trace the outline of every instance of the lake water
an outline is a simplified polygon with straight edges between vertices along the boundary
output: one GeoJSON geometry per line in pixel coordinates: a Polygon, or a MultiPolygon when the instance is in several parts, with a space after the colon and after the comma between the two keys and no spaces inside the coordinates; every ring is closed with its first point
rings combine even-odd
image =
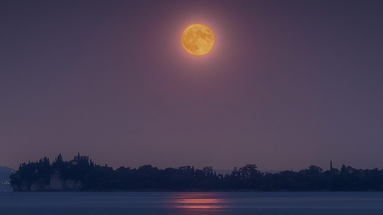
{"type": "Polygon", "coordinates": [[[74,193],[70,192],[66,193],[56,193],[52,192],[42,193],[19,193],[12,192],[8,193],[0,193],[0,215],[7,215],[129,215],[249,215],[383,215],[383,193],[374,192],[346,193],[314,192],[296,193],[284,192],[286,193],[242,192],[213,192],[209,193],[191,192],[182,193],[172,192],[108,192],[102,193],[84,192],[74,193]]]}

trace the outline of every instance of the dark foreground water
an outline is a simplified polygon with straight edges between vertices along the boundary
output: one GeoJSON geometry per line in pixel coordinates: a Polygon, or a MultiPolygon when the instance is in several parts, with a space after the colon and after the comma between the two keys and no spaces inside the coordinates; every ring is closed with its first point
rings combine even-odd
{"type": "Polygon", "coordinates": [[[383,215],[383,193],[329,193],[325,192],[321,193],[310,192],[304,193],[270,193],[242,192],[224,193],[220,192],[206,193],[140,192],[142,193],[129,192],[121,193],[109,193],[0,193],[0,215],[7,215],[128,215],[247,215],[366,215],[383,215]]]}

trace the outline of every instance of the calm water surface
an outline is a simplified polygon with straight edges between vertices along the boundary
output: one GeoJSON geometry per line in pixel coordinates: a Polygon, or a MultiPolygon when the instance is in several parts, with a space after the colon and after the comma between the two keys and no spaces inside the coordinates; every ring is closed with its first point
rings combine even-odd
{"type": "Polygon", "coordinates": [[[317,193],[313,192],[301,193],[274,193],[240,192],[225,193],[221,192],[207,193],[142,192],[138,193],[133,192],[115,193],[106,192],[108,193],[0,193],[0,215],[76,215],[76,214],[87,215],[197,215],[301,215],[383,215],[383,193],[317,193]]]}

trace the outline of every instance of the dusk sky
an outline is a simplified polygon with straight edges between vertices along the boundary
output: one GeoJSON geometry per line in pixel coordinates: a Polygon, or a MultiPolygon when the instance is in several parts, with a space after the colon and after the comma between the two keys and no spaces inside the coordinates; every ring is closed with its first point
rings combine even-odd
{"type": "Polygon", "coordinates": [[[358,168],[383,168],[383,1],[326,0],[322,1],[261,1],[251,0],[233,1],[129,0],[102,1],[92,0],[40,1],[0,0],[0,165],[15,168],[22,162],[34,161],[46,155],[52,159],[61,152],[65,160],[80,152],[102,165],[137,167],[148,163],[159,168],[192,165],[197,167],[210,166],[216,169],[230,169],[254,162],[262,170],[302,169],[314,164],[327,170],[330,159],[338,169],[343,163],[358,168]],[[208,55],[200,57],[192,56],[183,49],[180,39],[184,29],[195,22],[208,25],[215,34],[215,46],[208,55]]]}

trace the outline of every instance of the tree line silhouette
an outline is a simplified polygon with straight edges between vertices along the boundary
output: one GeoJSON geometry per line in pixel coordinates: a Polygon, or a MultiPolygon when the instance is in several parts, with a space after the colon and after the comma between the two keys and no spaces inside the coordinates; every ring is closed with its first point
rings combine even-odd
{"type": "Polygon", "coordinates": [[[112,167],[96,165],[88,156],[83,156],[79,154],[69,161],[64,161],[60,153],[52,164],[46,156],[36,162],[23,163],[15,173],[10,176],[13,191],[231,191],[238,190],[267,191],[383,191],[383,169],[357,169],[343,165],[340,170],[332,167],[326,171],[319,167],[314,165],[296,172],[290,170],[274,173],[260,172],[255,164],[248,164],[240,168],[234,168],[230,174],[218,174],[210,166],[196,169],[192,166],[186,166],[174,168],[159,169],[150,165],[145,165],[138,168],[120,167],[114,170],[112,167]]]}

